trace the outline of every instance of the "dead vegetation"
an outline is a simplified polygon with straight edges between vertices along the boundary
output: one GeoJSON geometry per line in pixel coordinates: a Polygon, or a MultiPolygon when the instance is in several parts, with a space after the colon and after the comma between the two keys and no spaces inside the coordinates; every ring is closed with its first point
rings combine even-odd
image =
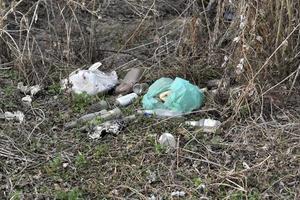
{"type": "MultiPolygon", "coordinates": [[[[73,0],[13,0],[0,0],[0,112],[22,110],[26,116],[26,123],[22,124],[0,121],[0,198],[7,199],[146,199],[154,195],[158,199],[171,199],[170,194],[175,191],[186,191],[185,199],[298,199],[300,194],[299,187],[300,150],[299,143],[300,95],[299,90],[300,52],[300,2],[296,0],[275,1],[229,0],[158,0],[146,1],[124,0],[99,1],[73,0]],[[206,117],[216,118],[222,121],[222,130],[215,134],[205,134],[185,126],[181,120],[158,120],[140,118],[117,137],[109,136],[100,141],[90,141],[80,130],[64,131],[63,125],[86,110],[87,105],[104,97],[84,99],[65,95],[59,89],[59,81],[75,68],[91,64],[97,61],[103,62],[104,70],[116,69],[119,74],[134,66],[145,68],[147,72],[143,80],[150,83],[162,76],[181,76],[202,87],[206,87],[208,79],[222,79],[216,98],[208,96],[204,110],[187,117],[194,119],[206,117]],[[16,87],[19,80],[29,85],[44,84],[44,91],[36,97],[31,108],[21,105],[20,94],[16,87]],[[157,142],[157,136],[166,131],[173,133],[178,138],[179,146],[174,154],[167,154],[157,142]]],[[[138,103],[122,111],[132,114],[138,103]]]]}

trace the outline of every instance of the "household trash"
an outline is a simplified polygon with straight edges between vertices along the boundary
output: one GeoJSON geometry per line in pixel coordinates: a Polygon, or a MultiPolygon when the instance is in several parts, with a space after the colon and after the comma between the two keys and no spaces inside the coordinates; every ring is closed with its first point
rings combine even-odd
{"type": "Polygon", "coordinates": [[[210,119],[202,119],[198,121],[186,121],[185,124],[188,125],[197,127],[201,127],[203,132],[211,133],[215,133],[217,131],[221,124],[221,122],[216,120],[210,119]]]}
{"type": "Polygon", "coordinates": [[[147,90],[149,87],[150,86],[146,83],[138,83],[134,85],[133,88],[133,92],[139,95],[144,94],[147,90]]]}
{"type": "Polygon", "coordinates": [[[161,135],[159,139],[160,140],[158,140],[161,145],[166,147],[168,148],[167,151],[168,151],[172,150],[176,148],[176,143],[175,139],[173,135],[169,133],[165,133],[161,135]]]}
{"type": "Polygon", "coordinates": [[[30,106],[32,102],[32,99],[30,95],[27,95],[21,99],[24,104],[30,106]]]}
{"type": "Polygon", "coordinates": [[[94,127],[90,133],[88,134],[89,138],[94,139],[98,139],[108,134],[118,135],[126,126],[128,122],[133,120],[137,117],[135,115],[131,115],[121,119],[117,119],[112,121],[108,121],[94,127]]]}
{"type": "Polygon", "coordinates": [[[98,112],[87,114],[83,116],[76,120],[69,122],[64,126],[66,130],[69,129],[76,127],[78,124],[90,121],[98,117],[101,119],[105,121],[113,119],[117,119],[117,118],[121,117],[122,113],[122,112],[119,108],[115,108],[115,109],[109,111],[105,110],[100,111],[98,112]]]}
{"type": "Polygon", "coordinates": [[[91,105],[87,108],[87,112],[90,113],[94,112],[98,112],[100,111],[108,108],[108,103],[104,100],[99,101],[101,102],[97,102],[91,105]]]}
{"type": "Polygon", "coordinates": [[[31,97],[32,97],[38,93],[38,92],[42,90],[42,86],[38,85],[30,86],[24,86],[24,83],[23,82],[19,82],[17,86],[17,90],[18,89],[25,94],[29,94],[29,92],[31,97]]]}
{"type": "Polygon", "coordinates": [[[171,91],[167,91],[165,92],[164,92],[159,95],[159,99],[163,102],[165,102],[168,97],[171,93],[171,91]]]}
{"type": "Polygon", "coordinates": [[[188,81],[177,77],[175,80],[168,78],[163,77],[154,82],[149,88],[148,91],[144,96],[142,101],[143,105],[143,109],[147,110],[162,109],[170,110],[182,113],[186,113],[199,108],[202,106],[204,99],[204,95],[202,91],[196,86],[192,84],[188,81]],[[162,97],[163,101],[160,99],[162,97]]]}
{"type": "Polygon", "coordinates": [[[118,77],[115,71],[113,71],[110,73],[105,73],[97,69],[103,64],[101,62],[97,62],[92,65],[88,70],[76,70],[69,75],[69,78],[62,80],[62,89],[71,89],[74,93],[79,94],[86,92],[87,94],[92,95],[97,95],[95,94],[106,92],[113,88],[118,82],[118,77]]]}
{"type": "Polygon", "coordinates": [[[143,71],[141,68],[132,68],[126,75],[123,80],[122,80],[120,85],[116,87],[115,92],[117,94],[126,94],[132,91],[132,89],[135,83],[137,83],[140,79],[142,75],[143,71]]]}
{"type": "Polygon", "coordinates": [[[187,194],[183,191],[176,191],[171,193],[171,197],[183,197],[187,194]]]}
{"type": "Polygon", "coordinates": [[[122,96],[116,99],[116,105],[123,106],[127,106],[132,103],[134,102],[134,100],[138,98],[138,95],[135,93],[132,93],[128,94],[124,96],[122,96]]]}
{"type": "Polygon", "coordinates": [[[173,110],[161,109],[156,109],[152,110],[138,110],[137,112],[138,114],[142,114],[146,116],[155,116],[159,118],[166,118],[173,117],[171,118],[178,117],[182,117],[183,114],[181,112],[171,111],[173,110]]]}
{"type": "Polygon", "coordinates": [[[1,114],[0,112],[0,119],[4,119],[10,121],[12,121],[13,120],[18,122],[21,123],[25,120],[25,116],[23,112],[19,111],[15,111],[17,112],[6,112],[1,114]]]}
{"type": "Polygon", "coordinates": [[[199,90],[203,93],[207,93],[208,92],[208,88],[204,87],[206,88],[202,88],[199,90]]]}
{"type": "Polygon", "coordinates": [[[148,200],[157,200],[156,196],[153,194],[152,193],[150,197],[148,197],[148,200]]]}

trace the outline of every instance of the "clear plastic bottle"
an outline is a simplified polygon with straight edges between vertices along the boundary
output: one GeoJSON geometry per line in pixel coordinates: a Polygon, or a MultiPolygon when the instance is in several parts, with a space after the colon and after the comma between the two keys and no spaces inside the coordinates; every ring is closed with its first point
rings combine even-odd
{"type": "Polygon", "coordinates": [[[221,122],[216,120],[210,119],[202,119],[198,121],[186,121],[185,124],[188,125],[197,127],[201,127],[203,130],[203,132],[214,133],[218,129],[221,124],[221,122]]]}
{"type": "Polygon", "coordinates": [[[124,96],[122,96],[116,99],[116,104],[122,106],[126,106],[130,104],[137,98],[138,98],[138,95],[135,93],[131,93],[129,94],[128,94],[124,96]]]}
{"type": "Polygon", "coordinates": [[[151,110],[142,110],[138,111],[139,114],[143,114],[147,116],[151,116],[154,115],[161,118],[174,117],[182,117],[182,113],[181,112],[171,111],[173,110],[161,109],[155,109],[151,110]]]}

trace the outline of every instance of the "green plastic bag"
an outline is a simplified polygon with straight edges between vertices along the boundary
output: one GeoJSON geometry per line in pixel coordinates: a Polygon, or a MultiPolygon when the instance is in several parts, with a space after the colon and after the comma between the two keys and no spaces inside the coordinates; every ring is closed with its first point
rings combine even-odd
{"type": "Polygon", "coordinates": [[[149,88],[148,92],[144,96],[142,101],[144,109],[150,110],[157,109],[166,109],[183,113],[190,112],[193,110],[200,108],[203,103],[204,99],[204,95],[202,91],[196,86],[192,84],[188,81],[177,77],[175,80],[168,78],[163,77],[154,82],[149,88]],[[159,98],[160,94],[167,91],[170,91],[170,95],[169,95],[164,103],[159,98]]]}

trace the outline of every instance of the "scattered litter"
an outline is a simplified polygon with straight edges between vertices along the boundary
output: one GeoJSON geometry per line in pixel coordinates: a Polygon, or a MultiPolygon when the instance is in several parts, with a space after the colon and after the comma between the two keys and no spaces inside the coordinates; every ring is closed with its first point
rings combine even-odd
{"type": "Polygon", "coordinates": [[[236,67],[235,73],[238,75],[242,74],[245,70],[244,69],[244,59],[243,58],[239,60],[241,61],[239,63],[236,67]]]}
{"type": "Polygon", "coordinates": [[[198,89],[201,91],[199,92],[206,93],[208,92],[208,88],[205,87],[205,88],[198,89]]]}
{"type": "Polygon", "coordinates": [[[24,104],[30,106],[32,101],[32,99],[30,95],[27,95],[21,99],[24,104]]]}
{"type": "Polygon", "coordinates": [[[261,43],[263,43],[263,38],[262,37],[258,35],[257,37],[256,35],[256,40],[260,42],[261,43]]]}
{"type": "Polygon", "coordinates": [[[221,124],[221,122],[216,120],[208,119],[202,119],[198,121],[186,121],[186,125],[194,126],[199,127],[201,127],[203,132],[211,133],[215,133],[221,124]]]}
{"type": "Polygon", "coordinates": [[[130,104],[136,99],[138,98],[138,95],[135,93],[131,93],[129,94],[128,94],[124,96],[122,96],[116,99],[116,104],[122,106],[126,106],[130,104]]]}
{"type": "Polygon", "coordinates": [[[42,86],[38,85],[30,86],[24,86],[24,83],[23,82],[19,82],[17,86],[17,90],[18,89],[25,94],[29,94],[30,92],[31,97],[32,97],[38,93],[38,92],[42,90],[42,86]]]}
{"type": "Polygon", "coordinates": [[[119,108],[115,108],[115,109],[109,111],[105,110],[104,110],[97,112],[88,114],[83,116],[76,120],[70,122],[66,124],[65,125],[65,129],[70,129],[76,127],[78,124],[93,120],[94,119],[98,117],[103,120],[109,120],[119,118],[122,114],[121,110],[119,108]]]}
{"type": "Polygon", "coordinates": [[[123,130],[127,123],[130,121],[134,120],[136,117],[135,115],[130,115],[132,116],[128,116],[122,119],[112,120],[114,121],[109,121],[105,122],[100,125],[94,127],[91,133],[88,134],[89,138],[94,139],[98,139],[108,134],[118,135],[119,134],[121,130],[123,130]]]}
{"type": "Polygon", "coordinates": [[[0,114],[0,119],[4,119],[9,120],[9,121],[14,120],[21,123],[24,121],[25,117],[24,113],[20,111],[15,111],[17,112],[5,112],[4,114],[0,114]]]}
{"type": "Polygon", "coordinates": [[[171,92],[172,91],[168,91],[164,92],[159,95],[159,99],[163,102],[166,102],[167,98],[170,96],[171,92]]]}
{"type": "Polygon", "coordinates": [[[171,193],[171,197],[183,197],[187,194],[183,191],[176,191],[171,193]]]}
{"type": "Polygon", "coordinates": [[[106,101],[102,100],[99,102],[97,102],[91,105],[87,108],[87,112],[89,113],[94,112],[98,112],[100,111],[108,108],[108,103],[106,101]]]}
{"type": "Polygon", "coordinates": [[[73,72],[69,75],[69,78],[62,80],[62,89],[67,89],[69,88],[74,92],[78,94],[85,92],[90,95],[96,95],[96,94],[105,92],[113,88],[118,82],[118,77],[115,71],[113,71],[110,73],[105,73],[97,69],[103,64],[99,62],[98,62],[94,64],[87,70],[77,70],[73,72]]]}
{"type": "Polygon", "coordinates": [[[67,163],[63,163],[63,168],[67,168],[69,164],[70,163],[65,162],[67,163]]]}
{"type": "Polygon", "coordinates": [[[198,109],[202,104],[204,100],[204,96],[203,92],[201,92],[197,86],[193,85],[186,80],[180,78],[176,78],[175,80],[168,78],[161,78],[156,81],[150,86],[148,92],[144,96],[142,101],[144,110],[165,109],[183,113],[190,112],[193,110],[198,109]],[[164,101],[164,102],[160,99],[161,97],[164,101]]]}
{"type": "Polygon", "coordinates": [[[133,88],[133,92],[139,95],[144,94],[149,87],[150,86],[146,83],[138,83],[134,85],[133,88]]]}
{"type": "Polygon", "coordinates": [[[150,194],[152,195],[147,199],[150,200],[157,200],[157,199],[154,194],[150,194]]]}
{"type": "Polygon", "coordinates": [[[240,18],[240,26],[239,24],[240,29],[244,29],[246,25],[247,21],[247,18],[243,15],[241,15],[240,18]]]}
{"type": "Polygon", "coordinates": [[[176,143],[175,139],[173,135],[169,133],[165,133],[161,135],[159,139],[159,143],[162,145],[167,147],[168,148],[168,152],[169,151],[176,148],[176,143]]]}
{"type": "Polygon", "coordinates": [[[134,84],[138,82],[140,79],[142,75],[143,71],[141,68],[132,68],[126,75],[123,80],[122,80],[120,85],[116,87],[115,92],[117,94],[126,94],[132,91],[134,84]]]}
{"type": "Polygon", "coordinates": [[[148,183],[151,183],[149,184],[156,182],[157,180],[157,176],[156,172],[150,171],[152,170],[147,170],[147,172],[149,175],[147,177],[148,183]]]}
{"type": "Polygon", "coordinates": [[[34,85],[36,86],[31,86],[30,88],[30,92],[31,96],[33,96],[39,92],[42,88],[40,85],[34,85]]]}
{"type": "Polygon", "coordinates": [[[238,36],[234,38],[233,41],[233,42],[238,43],[240,41],[240,37],[238,36]]]}
{"type": "Polygon", "coordinates": [[[178,117],[182,117],[183,114],[181,112],[171,111],[173,110],[161,109],[156,109],[152,110],[138,110],[137,112],[138,114],[142,114],[146,116],[155,116],[159,118],[166,118],[171,117],[173,118],[178,117]]]}
{"type": "Polygon", "coordinates": [[[250,169],[249,165],[244,161],[243,160],[243,164],[242,162],[244,168],[246,169],[250,169]]]}

